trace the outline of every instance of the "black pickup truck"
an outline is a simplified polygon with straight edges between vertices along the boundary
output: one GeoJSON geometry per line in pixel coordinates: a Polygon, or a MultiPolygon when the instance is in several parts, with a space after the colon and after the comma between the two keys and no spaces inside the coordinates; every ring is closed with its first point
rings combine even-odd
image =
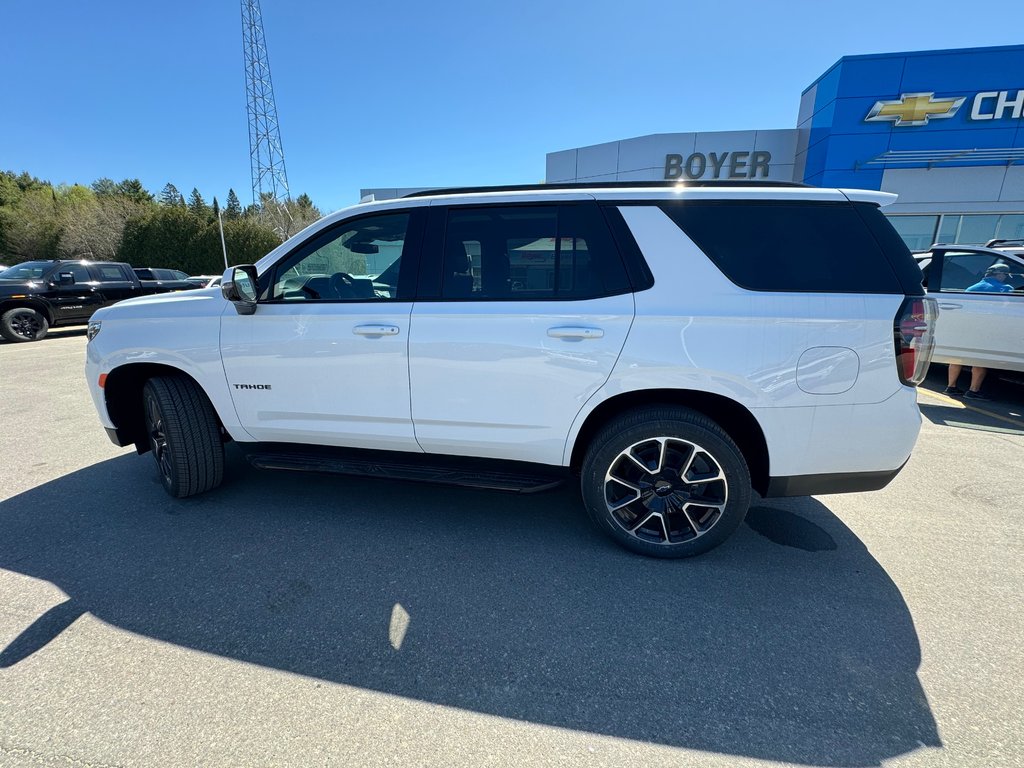
{"type": "Polygon", "coordinates": [[[128,298],[172,291],[180,288],[157,281],[140,280],[129,264],[116,262],[40,260],[21,263],[0,272],[0,336],[11,342],[33,341],[43,338],[49,327],[85,324],[96,310],[128,298]]]}

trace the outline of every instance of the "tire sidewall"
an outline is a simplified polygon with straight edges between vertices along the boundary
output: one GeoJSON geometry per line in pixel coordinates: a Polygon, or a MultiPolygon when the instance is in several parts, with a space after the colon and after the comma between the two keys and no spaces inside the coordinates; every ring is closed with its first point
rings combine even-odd
{"type": "Polygon", "coordinates": [[[48,329],[48,322],[45,316],[36,310],[29,307],[17,307],[3,313],[0,323],[0,333],[8,342],[19,343],[41,340],[46,334],[48,329]],[[16,332],[13,328],[13,320],[19,315],[25,315],[34,316],[39,323],[39,329],[33,337],[26,337],[16,332]]]}
{"type": "Polygon", "coordinates": [[[170,454],[169,467],[169,476],[165,474],[155,451],[150,448],[157,466],[159,479],[166,491],[174,496],[179,484],[177,469],[177,464],[173,459],[176,450],[180,450],[180,446],[176,445],[177,439],[168,432],[168,419],[154,390],[154,383],[150,381],[144,385],[143,394],[144,421],[147,441],[151,441],[150,432],[151,425],[148,418],[149,410],[152,404],[160,415],[166,447],[170,454]]]}
{"type": "Polygon", "coordinates": [[[724,542],[742,523],[750,503],[751,496],[750,475],[743,455],[731,440],[684,417],[678,417],[607,429],[600,434],[587,454],[581,473],[581,491],[584,503],[593,522],[605,533],[630,550],[653,557],[672,558],[688,557],[704,553],[724,542]],[[630,445],[657,437],[679,438],[699,445],[709,453],[724,471],[728,488],[728,500],[724,511],[711,530],[694,540],[667,545],[643,541],[625,531],[607,510],[604,486],[605,475],[612,461],[630,445]]]}

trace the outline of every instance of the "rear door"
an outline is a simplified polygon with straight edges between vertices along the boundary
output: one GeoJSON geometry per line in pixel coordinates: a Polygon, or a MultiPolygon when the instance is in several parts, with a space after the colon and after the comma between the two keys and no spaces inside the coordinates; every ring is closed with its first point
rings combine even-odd
{"type": "Polygon", "coordinates": [[[139,295],[134,279],[134,275],[130,275],[127,267],[117,263],[94,263],[89,266],[94,278],[97,292],[101,298],[102,306],[109,306],[119,301],[139,295]]]}
{"type": "Polygon", "coordinates": [[[930,274],[929,290],[938,301],[940,313],[936,328],[936,347],[934,357],[941,362],[950,362],[1004,369],[1024,371],[1024,264],[1011,255],[1000,255],[985,251],[936,250],[934,254],[930,274]],[[1000,293],[966,289],[981,283],[989,266],[998,261],[1011,267],[1009,285],[1019,290],[1000,293]]]}
{"type": "Polygon", "coordinates": [[[620,353],[633,318],[634,304],[625,269],[600,210],[593,202],[559,204],[432,207],[420,297],[413,309],[410,342],[410,375],[413,419],[418,443],[427,453],[448,453],[560,464],[570,424],[589,398],[606,382],[620,353]]]}

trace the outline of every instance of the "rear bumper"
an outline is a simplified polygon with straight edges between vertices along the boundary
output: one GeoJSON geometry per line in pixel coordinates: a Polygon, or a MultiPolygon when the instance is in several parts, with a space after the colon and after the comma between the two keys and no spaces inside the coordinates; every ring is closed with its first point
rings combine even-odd
{"type": "Polygon", "coordinates": [[[878,490],[888,485],[902,469],[905,464],[893,470],[862,472],[770,477],[765,498],[864,492],[878,490]]]}

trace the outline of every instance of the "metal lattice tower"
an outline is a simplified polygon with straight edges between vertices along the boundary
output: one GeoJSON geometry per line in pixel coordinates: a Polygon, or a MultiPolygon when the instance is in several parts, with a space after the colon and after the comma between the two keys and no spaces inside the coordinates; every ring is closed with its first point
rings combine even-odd
{"type": "Polygon", "coordinates": [[[259,0],[241,0],[244,56],[245,60],[248,121],[251,165],[253,202],[259,204],[264,194],[270,194],[276,200],[281,201],[290,199],[284,156],[281,140],[259,0]]]}

